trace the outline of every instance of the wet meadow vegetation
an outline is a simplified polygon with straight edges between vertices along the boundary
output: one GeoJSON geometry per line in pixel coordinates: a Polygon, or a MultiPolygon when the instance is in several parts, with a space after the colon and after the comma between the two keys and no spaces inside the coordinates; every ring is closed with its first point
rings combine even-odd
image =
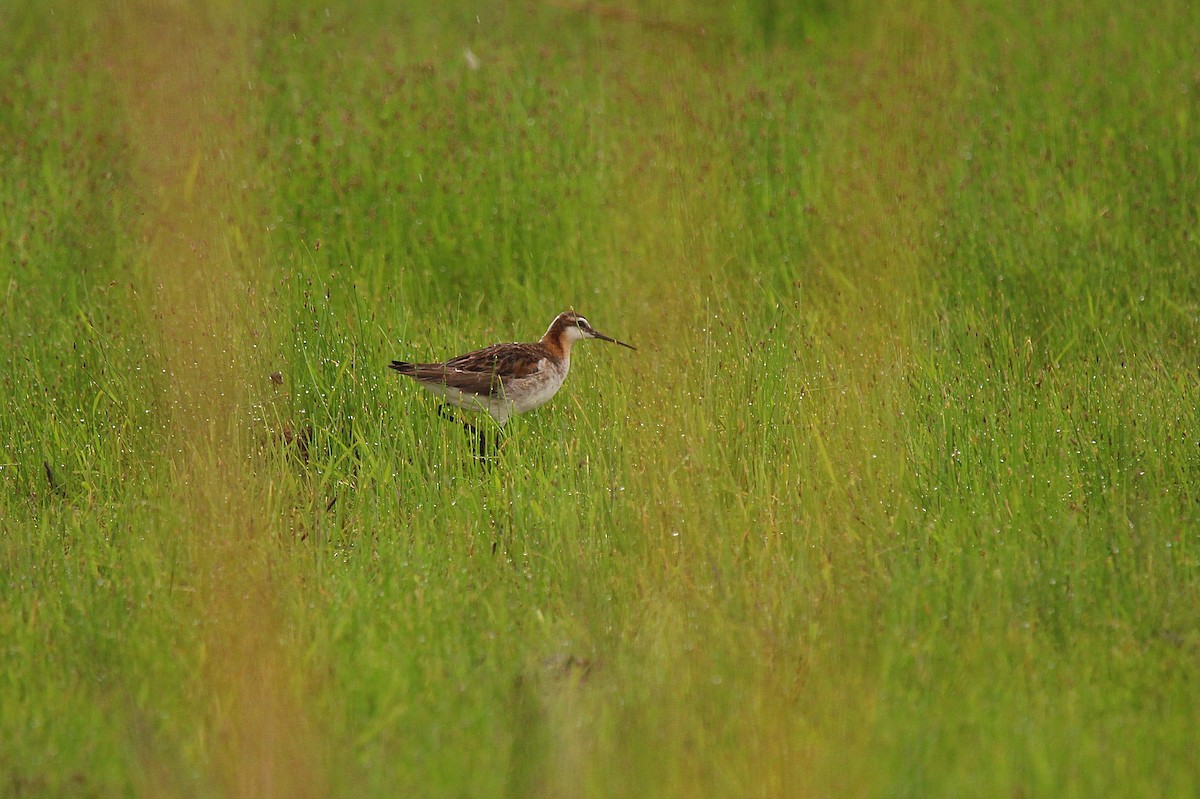
{"type": "Polygon", "coordinates": [[[494,797],[1183,796],[1199,792],[1200,651],[1200,11],[1189,3],[1033,2],[454,3],[13,5],[0,9],[0,343],[0,796],[494,797]],[[461,428],[439,419],[430,396],[385,370],[391,358],[440,359],[495,341],[535,338],[568,305],[640,351],[582,343],[565,387],[546,408],[512,420],[496,463],[479,465],[461,428]]]}

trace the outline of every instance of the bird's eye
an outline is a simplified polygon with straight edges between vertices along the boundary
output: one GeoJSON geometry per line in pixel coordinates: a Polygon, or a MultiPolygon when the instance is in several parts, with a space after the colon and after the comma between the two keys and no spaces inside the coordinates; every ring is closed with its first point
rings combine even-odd
{"type": "Polygon", "coordinates": [[[577,322],[578,327],[585,330],[589,328],[589,324],[585,318],[579,318],[577,322]]]}

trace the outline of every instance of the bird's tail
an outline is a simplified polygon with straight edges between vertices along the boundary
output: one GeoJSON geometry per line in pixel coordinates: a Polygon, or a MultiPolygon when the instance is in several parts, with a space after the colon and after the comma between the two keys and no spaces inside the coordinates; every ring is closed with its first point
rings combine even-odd
{"type": "Polygon", "coordinates": [[[418,366],[417,364],[395,360],[390,363],[389,368],[393,369],[401,374],[410,376],[414,374],[418,366]]]}

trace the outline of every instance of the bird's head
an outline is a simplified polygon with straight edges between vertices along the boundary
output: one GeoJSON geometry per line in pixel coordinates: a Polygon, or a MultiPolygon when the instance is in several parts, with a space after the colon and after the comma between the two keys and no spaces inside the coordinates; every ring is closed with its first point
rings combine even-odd
{"type": "Polygon", "coordinates": [[[554,321],[547,332],[547,337],[557,338],[567,350],[576,341],[589,338],[603,340],[636,350],[636,347],[603,334],[593,328],[586,318],[574,311],[568,311],[559,315],[554,321]]]}

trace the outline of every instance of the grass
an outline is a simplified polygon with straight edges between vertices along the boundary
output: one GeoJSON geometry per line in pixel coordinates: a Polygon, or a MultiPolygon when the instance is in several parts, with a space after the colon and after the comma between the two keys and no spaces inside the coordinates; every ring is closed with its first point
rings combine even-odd
{"type": "Polygon", "coordinates": [[[0,160],[0,398],[0,796],[1185,796],[1198,792],[1195,661],[1200,651],[1200,179],[1197,167],[1200,19],[1189,5],[929,3],[472,4],[125,7],[112,11],[14,6],[1,11],[0,160]],[[391,357],[444,357],[491,341],[533,337],[568,304],[640,352],[584,344],[565,390],[545,409],[513,420],[499,466],[479,469],[460,430],[437,419],[431,398],[385,373],[391,357]]]}

